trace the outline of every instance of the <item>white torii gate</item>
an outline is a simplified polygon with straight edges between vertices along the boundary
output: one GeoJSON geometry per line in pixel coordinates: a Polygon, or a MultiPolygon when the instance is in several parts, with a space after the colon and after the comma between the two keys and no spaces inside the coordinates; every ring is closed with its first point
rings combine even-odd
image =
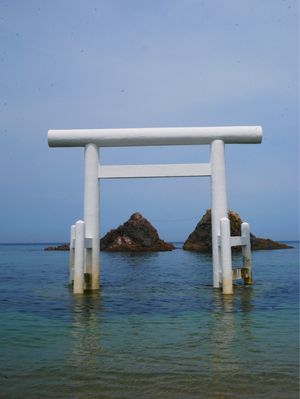
{"type": "Polygon", "coordinates": [[[99,289],[99,179],[130,178],[176,177],[211,176],[212,253],[213,259],[213,287],[218,288],[222,285],[223,294],[232,294],[232,278],[244,278],[245,283],[251,283],[251,256],[249,224],[242,223],[242,237],[231,237],[228,215],[224,148],[226,144],[257,144],[262,142],[262,128],[258,126],[229,126],[224,127],[136,128],[110,129],[48,130],[48,143],[50,147],[85,147],[84,192],[84,221],[79,221],[71,227],[70,254],[70,282],[74,282],[74,293],[83,293],[85,288],[95,290],[99,289]],[[99,163],[99,147],[144,146],[173,145],[198,145],[210,144],[211,154],[209,163],[145,165],[114,165],[104,166],[99,163]],[[242,246],[243,260],[243,268],[232,270],[231,246],[242,246]],[[84,281],[85,274],[88,281],[84,281]]]}

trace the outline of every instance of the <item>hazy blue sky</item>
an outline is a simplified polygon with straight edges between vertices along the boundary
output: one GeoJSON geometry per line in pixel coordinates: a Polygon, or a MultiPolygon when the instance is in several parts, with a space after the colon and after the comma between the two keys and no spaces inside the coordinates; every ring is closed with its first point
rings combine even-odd
{"type": "MultiPolygon", "coordinates": [[[[56,0],[46,1],[0,0],[0,144],[0,209],[1,215],[0,242],[68,241],[70,224],[82,217],[83,149],[50,149],[47,145],[47,130],[51,128],[149,127],[160,126],[263,125],[264,136],[262,145],[228,145],[226,149],[229,208],[239,212],[242,218],[250,223],[254,234],[279,239],[295,239],[298,235],[298,153],[299,97],[298,0],[102,0],[96,1],[56,0]]],[[[133,211],[139,211],[155,225],[165,240],[183,240],[193,229],[202,214],[210,205],[209,178],[189,178],[185,179],[153,179],[107,181],[101,182],[101,234],[125,221],[133,211]]],[[[100,151],[102,163],[132,163],[199,162],[209,160],[209,147],[169,147],[106,149],[100,151]]]]}

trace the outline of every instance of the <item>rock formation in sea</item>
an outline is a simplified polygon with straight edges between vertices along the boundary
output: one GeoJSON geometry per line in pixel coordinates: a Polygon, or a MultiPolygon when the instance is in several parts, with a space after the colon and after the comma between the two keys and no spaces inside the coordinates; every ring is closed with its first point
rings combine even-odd
{"type": "Polygon", "coordinates": [[[50,246],[45,248],[44,250],[47,251],[68,251],[69,249],[70,248],[68,243],[64,244],[62,244],[55,246],[50,246]]]}
{"type": "Polygon", "coordinates": [[[175,248],[173,244],[161,240],[156,229],[152,226],[150,222],[139,213],[134,213],[126,222],[117,228],[110,231],[100,240],[100,246],[101,250],[108,251],[170,251],[175,248]]]}
{"type": "MultiPolygon", "coordinates": [[[[184,241],[183,249],[187,250],[203,252],[212,252],[211,227],[211,211],[212,210],[208,209],[199,222],[194,230],[189,236],[185,242],[184,241]]],[[[292,248],[285,244],[273,241],[269,239],[261,238],[256,237],[255,235],[251,234],[251,249],[254,250],[277,249],[281,249],[292,248]]],[[[229,210],[228,215],[230,220],[231,236],[241,236],[241,225],[242,221],[239,215],[235,212],[229,210]]],[[[234,250],[240,250],[240,247],[233,247],[234,250]]]]}
{"type": "MultiPolygon", "coordinates": [[[[165,242],[160,238],[156,229],[152,226],[150,222],[139,213],[134,213],[125,223],[117,228],[110,231],[100,240],[100,246],[101,250],[106,251],[170,251],[175,248],[173,244],[165,242]]],[[[69,251],[69,244],[60,244],[62,245],[52,246],[45,248],[46,251],[69,251]]]]}

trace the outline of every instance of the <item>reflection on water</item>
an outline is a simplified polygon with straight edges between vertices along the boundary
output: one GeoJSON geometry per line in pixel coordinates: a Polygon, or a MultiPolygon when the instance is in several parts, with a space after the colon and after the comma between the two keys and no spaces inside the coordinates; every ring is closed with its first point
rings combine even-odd
{"type": "Polygon", "coordinates": [[[0,310],[1,314],[0,333],[0,398],[26,399],[36,398],[51,399],[60,397],[73,399],[102,398],[161,398],[166,399],[197,398],[259,398],[290,399],[298,397],[298,355],[297,351],[298,333],[298,252],[255,253],[253,257],[255,281],[253,287],[235,286],[233,297],[224,297],[220,291],[211,289],[212,266],[210,256],[178,250],[166,253],[102,254],[101,292],[75,297],[66,286],[67,276],[67,254],[38,251],[24,246],[10,249],[0,257],[0,310]]]}
{"type": "Polygon", "coordinates": [[[248,287],[235,287],[234,295],[223,296],[220,290],[213,290],[212,294],[213,308],[213,319],[211,325],[212,352],[211,361],[213,370],[222,372],[226,374],[237,373],[241,371],[240,351],[236,349],[241,346],[245,348],[251,344],[251,328],[252,322],[251,318],[252,298],[252,289],[248,287]],[[236,318],[234,313],[241,313],[242,317],[236,318]]]}
{"type": "Polygon", "coordinates": [[[101,296],[99,292],[95,293],[90,293],[83,295],[77,295],[72,298],[73,309],[71,310],[72,319],[70,328],[71,330],[71,350],[69,362],[74,366],[82,367],[95,366],[97,358],[102,351],[100,337],[101,339],[101,325],[100,321],[101,303],[101,296]]]}

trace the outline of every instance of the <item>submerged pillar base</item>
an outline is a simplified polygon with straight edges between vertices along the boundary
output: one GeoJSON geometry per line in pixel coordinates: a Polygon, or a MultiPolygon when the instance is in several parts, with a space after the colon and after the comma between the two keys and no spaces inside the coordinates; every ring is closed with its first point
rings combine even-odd
{"type": "Polygon", "coordinates": [[[252,278],[252,274],[251,269],[244,267],[242,268],[241,269],[241,276],[243,280],[245,285],[252,285],[253,281],[252,278]]]}

